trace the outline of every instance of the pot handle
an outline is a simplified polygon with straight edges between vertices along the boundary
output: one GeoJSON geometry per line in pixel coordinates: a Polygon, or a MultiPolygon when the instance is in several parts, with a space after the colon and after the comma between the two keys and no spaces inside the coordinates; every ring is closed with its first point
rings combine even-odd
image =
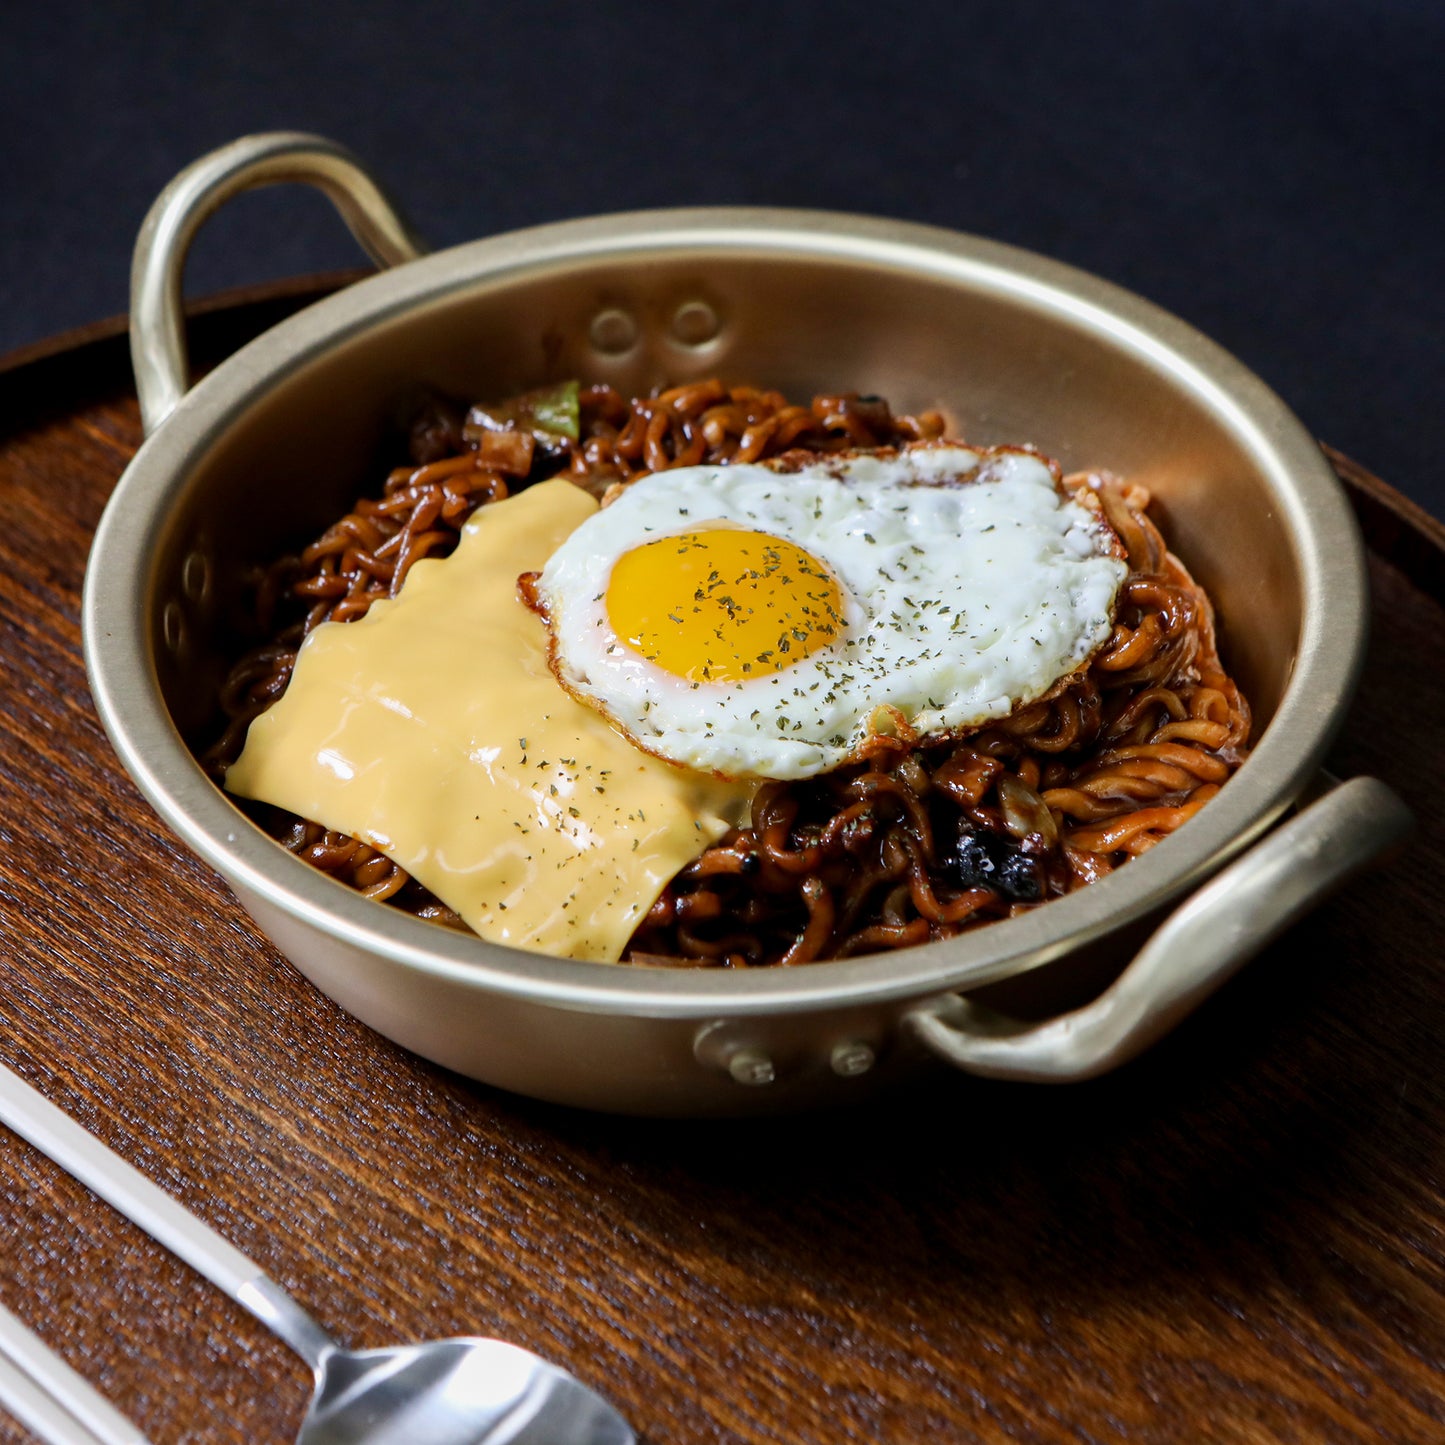
{"type": "Polygon", "coordinates": [[[903,1022],[931,1052],[966,1072],[989,1077],[1034,1082],[1074,1082],[1094,1077],[1130,1060],[1170,1030],[1252,956],[1354,874],[1371,864],[1409,832],[1415,820],[1395,791],[1377,778],[1357,777],[1335,787],[1229,865],[1176,909],[1148,940],[1120,977],[1096,999],[1078,1010],[1041,1023],[1024,1023],[958,995],[947,995],[909,1013],[903,1022]]]}
{"type": "Polygon", "coordinates": [[[158,196],[142,224],[134,250],[131,277],[130,337],[132,360],[145,434],[150,435],[169,416],[187,389],[189,376],[181,282],[187,253],[200,225],[227,200],[242,191],[279,183],[304,182],[324,191],[364,250],[381,267],[412,260],[427,250],[382,187],[351,152],[324,137],[300,132],[271,132],[244,137],[198,159],[177,175],[158,196]]]}

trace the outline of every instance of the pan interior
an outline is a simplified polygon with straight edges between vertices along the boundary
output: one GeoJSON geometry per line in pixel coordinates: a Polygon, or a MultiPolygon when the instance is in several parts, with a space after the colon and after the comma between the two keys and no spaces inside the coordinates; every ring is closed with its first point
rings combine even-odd
{"type": "Polygon", "coordinates": [[[1143,919],[1244,843],[1284,807],[1317,761],[1329,734],[1317,708],[1290,703],[1290,737],[1251,763],[1255,787],[1226,794],[1163,848],[1098,884],[1021,918],[900,955],[711,980],[712,971],[602,968],[497,949],[366,903],[237,825],[237,812],[208,782],[176,772],[172,726],[197,751],[216,734],[218,687],[239,647],[232,625],[250,570],[316,536],[402,459],[402,423],[428,391],[470,402],[572,377],[638,391],[709,375],[772,387],[799,398],[838,390],[883,395],[901,412],[941,407],[970,443],[1030,442],[1071,469],[1106,468],[1150,487],[1165,534],[1217,603],[1224,659],[1252,699],[1259,733],[1281,705],[1303,656],[1332,695],[1343,693],[1359,642],[1353,620],[1323,630],[1306,604],[1331,566],[1313,532],[1334,537],[1344,599],[1358,595],[1336,501],[1302,472],[1323,467],[1301,430],[1259,383],[1205,338],[1115,288],[990,243],[921,232],[945,250],[883,244],[884,225],[854,218],[820,243],[793,226],[738,230],[688,220],[660,243],[643,216],[574,223],[458,248],[355,286],[270,331],[205,380],[145,449],[116,496],[146,519],[96,546],[144,559],[134,665],[157,680],[165,720],[111,716],[113,660],[91,667],[118,747],[161,812],[241,890],[406,965],[610,1011],[630,997],[667,1012],[712,1006],[803,1007],[820,989],[872,997],[1009,977],[1143,919]],[[1326,634],[1339,636],[1342,662],[1327,662],[1326,634]]]}

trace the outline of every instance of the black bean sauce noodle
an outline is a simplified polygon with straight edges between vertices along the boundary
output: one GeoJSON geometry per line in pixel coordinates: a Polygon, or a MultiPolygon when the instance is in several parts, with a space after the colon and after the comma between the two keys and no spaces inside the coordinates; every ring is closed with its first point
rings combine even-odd
{"type": "MultiPolygon", "coordinates": [[[[1146,516],[1147,494],[1108,475],[1078,475],[1065,484],[1095,490],[1130,563],[1109,641],[1059,694],[959,740],[939,742],[899,735],[874,738],[865,757],[819,778],[761,785],[748,823],[703,852],[666,888],[634,935],[626,960],[682,966],[790,965],[924,943],[1035,906],[1103,876],[1167,836],[1209,800],[1243,759],[1250,726],[1248,705],[1218,660],[1210,605],[1146,516]]],[[[941,415],[896,416],[882,399],[820,395],[804,407],[770,391],[707,380],[633,399],[603,385],[581,389],[575,441],[519,427],[480,427],[439,403],[419,417],[410,435],[413,464],[391,471],[379,498],[364,499],[298,556],[284,558],[255,575],[252,626],[261,642],[235,664],[220,697],[229,724],[205,759],[218,779],[240,752],[249,723],[284,693],[300,642],[319,622],[361,618],[375,599],[395,595],[415,561],[448,555],[475,509],[547,476],[567,476],[597,495],[644,473],[681,466],[763,460],[787,452],[889,447],[942,436],[941,415]]],[[[356,840],[259,804],[252,812],[289,850],[360,892],[460,928],[456,915],[384,855],[356,840]]]]}

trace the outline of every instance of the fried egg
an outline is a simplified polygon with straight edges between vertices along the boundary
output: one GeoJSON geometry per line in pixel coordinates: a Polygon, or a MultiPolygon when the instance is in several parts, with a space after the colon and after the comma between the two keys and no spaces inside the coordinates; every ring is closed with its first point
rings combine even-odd
{"type": "Polygon", "coordinates": [[[599,711],[642,750],[696,771],[732,778],[798,779],[831,770],[856,755],[874,734],[903,727],[921,736],[962,734],[1041,699],[1081,669],[1110,635],[1115,601],[1127,570],[1120,541],[1086,495],[1070,496],[1046,460],[1022,447],[975,450],[949,443],[926,443],[896,451],[673,469],[641,478],[566,538],[529,589],[550,630],[550,665],[564,688],[599,711]]]}

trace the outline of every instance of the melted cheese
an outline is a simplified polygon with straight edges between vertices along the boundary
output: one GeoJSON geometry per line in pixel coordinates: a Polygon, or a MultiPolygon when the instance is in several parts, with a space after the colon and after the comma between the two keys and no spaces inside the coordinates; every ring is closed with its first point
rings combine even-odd
{"type": "Polygon", "coordinates": [[[684,770],[640,752],[593,710],[560,689],[546,663],[546,628],[516,597],[517,574],[541,568],[558,545],[598,507],[571,483],[553,480],[478,510],[450,558],[416,563],[396,600],[377,602],[360,622],[322,625],[305,641],[284,697],[251,725],[244,751],[225,778],[231,792],[281,807],[372,844],[412,874],[487,940],[559,956],[615,962],[642,917],[674,873],[745,815],[750,788],[684,770]]]}

